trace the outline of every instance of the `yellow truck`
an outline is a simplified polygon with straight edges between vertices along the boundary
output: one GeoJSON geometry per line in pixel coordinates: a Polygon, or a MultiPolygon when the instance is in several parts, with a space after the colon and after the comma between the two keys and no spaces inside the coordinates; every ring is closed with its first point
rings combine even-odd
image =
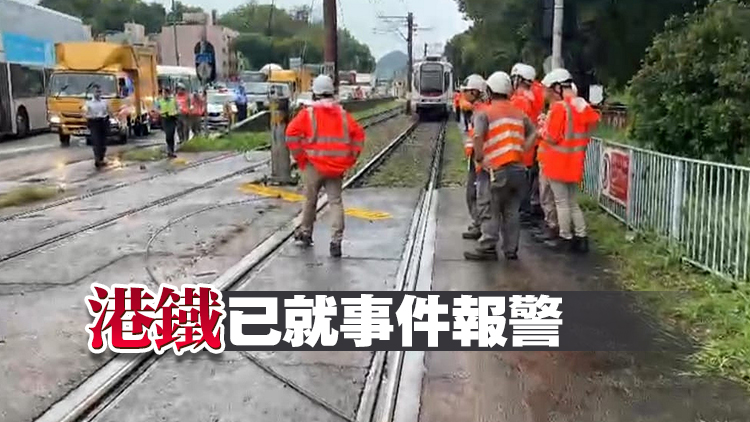
{"type": "Polygon", "coordinates": [[[59,134],[59,139],[62,146],[69,146],[71,136],[84,136],[89,140],[89,133],[83,109],[85,102],[92,95],[94,85],[99,85],[103,99],[108,102],[110,113],[110,128],[107,139],[112,138],[125,144],[130,136],[147,136],[151,130],[152,113],[158,94],[156,53],[152,47],[104,42],[72,42],[55,44],[57,64],[49,80],[47,98],[48,119],[51,129],[59,134]]]}

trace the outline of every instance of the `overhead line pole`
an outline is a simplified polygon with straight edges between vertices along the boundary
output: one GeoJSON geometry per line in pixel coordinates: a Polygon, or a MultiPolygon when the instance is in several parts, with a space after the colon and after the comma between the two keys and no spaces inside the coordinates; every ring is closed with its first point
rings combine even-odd
{"type": "Polygon", "coordinates": [[[408,41],[407,39],[408,59],[407,84],[408,88],[407,93],[406,115],[411,115],[412,110],[411,108],[412,88],[413,66],[413,36],[414,30],[413,13],[409,12],[408,14],[407,21],[408,29],[407,33],[408,41]]]}
{"type": "Polygon", "coordinates": [[[176,25],[177,19],[177,15],[176,4],[175,0],[172,0],[172,10],[173,16],[172,23],[174,42],[176,65],[180,67],[180,62],[178,44],[177,29],[176,25]]]}
{"type": "Polygon", "coordinates": [[[326,36],[325,41],[325,46],[324,57],[326,71],[330,74],[334,82],[335,92],[338,93],[339,84],[338,67],[337,22],[337,11],[336,0],[324,0],[324,24],[326,36]]]}
{"type": "Polygon", "coordinates": [[[563,34],[564,0],[554,0],[553,32],[552,57],[551,64],[551,68],[553,69],[562,67],[562,40],[563,34]]]}

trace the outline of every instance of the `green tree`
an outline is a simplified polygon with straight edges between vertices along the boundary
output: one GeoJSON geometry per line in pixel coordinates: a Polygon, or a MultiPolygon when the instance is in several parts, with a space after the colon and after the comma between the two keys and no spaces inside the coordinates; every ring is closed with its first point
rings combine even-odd
{"type": "MultiPolygon", "coordinates": [[[[285,10],[274,6],[251,1],[234,9],[221,17],[220,23],[243,34],[235,42],[235,49],[243,54],[248,60],[252,68],[258,68],[268,63],[277,63],[283,66],[288,66],[289,58],[301,56],[306,63],[319,63],[323,61],[324,40],[325,34],[321,23],[311,24],[307,20],[295,18],[304,14],[293,16],[285,10]]],[[[348,70],[352,69],[362,72],[371,72],[376,65],[368,46],[357,41],[347,30],[340,30],[338,39],[339,57],[339,68],[348,70]]]]}
{"type": "MultiPolygon", "coordinates": [[[[638,70],[647,48],[655,34],[662,29],[665,21],[671,16],[693,11],[705,4],[707,0],[629,0],[625,1],[605,0],[567,0],[565,6],[563,57],[566,67],[572,71],[582,86],[595,82],[618,87],[623,87],[638,70]]],[[[485,73],[497,70],[509,70],[514,62],[523,61],[534,65],[541,74],[544,59],[551,54],[551,9],[544,10],[553,1],[537,0],[456,0],[461,11],[474,23],[471,29],[451,40],[446,49],[446,55],[455,63],[459,63],[458,72],[463,75],[476,72],[485,73]]]]}
{"type": "Polygon", "coordinates": [[[682,19],[671,19],[665,31],[657,36],[649,50],[643,67],[633,79],[631,91],[634,100],[632,107],[635,117],[632,129],[633,135],[661,151],[679,155],[733,163],[748,147],[748,134],[750,130],[750,21],[750,6],[730,0],[718,0],[705,8],[682,19]]]}

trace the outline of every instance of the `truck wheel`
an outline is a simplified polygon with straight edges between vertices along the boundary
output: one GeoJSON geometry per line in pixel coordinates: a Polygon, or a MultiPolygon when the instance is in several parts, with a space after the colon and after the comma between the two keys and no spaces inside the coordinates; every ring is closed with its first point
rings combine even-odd
{"type": "Polygon", "coordinates": [[[63,134],[59,134],[59,139],[61,146],[61,147],[66,148],[70,146],[70,140],[71,136],[68,134],[69,135],[63,134]]]}

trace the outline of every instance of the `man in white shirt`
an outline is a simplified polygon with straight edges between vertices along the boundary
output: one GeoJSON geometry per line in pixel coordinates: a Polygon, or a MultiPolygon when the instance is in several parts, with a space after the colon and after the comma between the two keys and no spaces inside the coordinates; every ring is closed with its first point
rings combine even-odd
{"type": "Polygon", "coordinates": [[[97,85],[93,86],[94,91],[93,98],[87,101],[84,106],[85,114],[90,132],[95,159],[95,167],[98,169],[105,167],[106,163],[104,159],[106,151],[106,144],[110,114],[107,102],[101,98],[101,88],[97,85]]]}

